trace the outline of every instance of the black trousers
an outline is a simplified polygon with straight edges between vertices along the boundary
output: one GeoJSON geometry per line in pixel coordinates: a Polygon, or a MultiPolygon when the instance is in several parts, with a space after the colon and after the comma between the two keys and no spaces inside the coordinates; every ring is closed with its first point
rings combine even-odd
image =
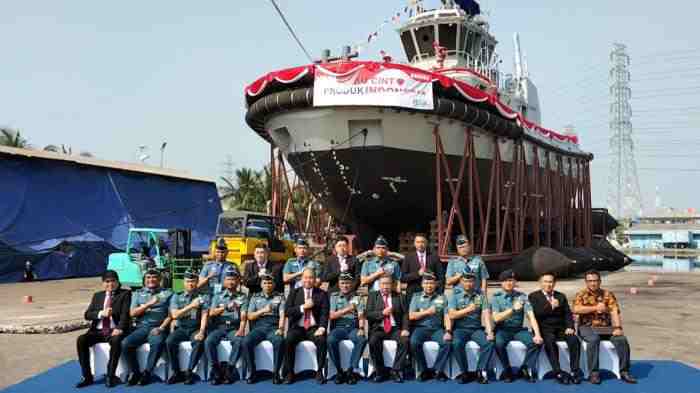
{"type": "Polygon", "coordinates": [[[371,359],[378,373],[386,373],[383,356],[383,340],[393,340],[397,342],[397,351],[392,370],[397,371],[402,371],[406,361],[409,350],[409,337],[402,337],[400,334],[401,330],[395,326],[388,334],[383,330],[373,330],[370,332],[369,343],[369,350],[371,359]]]}
{"type": "Polygon", "coordinates": [[[565,341],[567,344],[570,356],[570,367],[572,372],[577,372],[580,368],[580,357],[581,345],[579,339],[575,334],[571,335],[565,335],[565,329],[542,329],[542,336],[544,343],[544,348],[553,371],[558,372],[562,369],[559,360],[559,349],[558,351],[557,341],[565,341]]]}
{"type": "Polygon", "coordinates": [[[630,367],[630,347],[627,338],[624,336],[602,335],[597,334],[591,327],[585,326],[581,326],[579,329],[579,334],[583,340],[587,343],[587,359],[589,372],[595,372],[599,371],[599,346],[601,340],[607,340],[611,341],[615,348],[619,358],[619,366],[621,372],[629,371],[630,367]]]}
{"type": "Polygon", "coordinates": [[[301,342],[306,340],[311,341],[314,343],[317,349],[316,353],[318,368],[317,372],[324,370],[327,362],[327,338],[326,334],[319,336],[313,335],[320,326],[313,326],[307,330],[302,327],[296,326],[290,326],[287,334],[285,351],[284,368],[283,373],[285,376],[294,373],[295,358],[296,346],[301,342]]]}
{"type": "Polygon", "coordinates": [[[115,376],[121,352],[121,343],[126,334],[123,333],[118,336],[105,337],[101,331],[88,330],[85,334],[81,335],[77,338],[77,353],[83,377],[88,378],[93,377],[90,366],[90,356],[89,351],[92,346],[99,343],[108,343],[110,346],[109,358],[107,370],[107,376],[115,376]]]}

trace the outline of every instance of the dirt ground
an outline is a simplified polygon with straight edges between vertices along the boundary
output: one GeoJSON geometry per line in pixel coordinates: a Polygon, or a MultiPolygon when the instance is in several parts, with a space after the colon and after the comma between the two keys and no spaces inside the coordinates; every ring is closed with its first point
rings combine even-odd
{"type": "MultiPolygon", "coordinates": [[[[700,336],[696,334],[700,329],[700,304],[697,300],[697,295],[700,291],[700,274],[684,273],[657,273],[658,279],[654,287],[649,287],[647,282],[652,274],[644,272],[617,272],[604,277],[604,287],[614,291],[622,305],[623,325],[632,346],[632,359],[668,359],[681,361],[700,368],[700,336]],[[630,294],[630,287],[638,288],[638,294],[630,294]]],[[[89,278],[22,284],[10,284],[0,285],[0,326],[17,326],[48,325],[80,320],[92,293],[100,287],[99,278],[89,278]],[[33,303],[26,304],[21,301],[25,295],[33,295],[33,303]]],[[[59,334],[0,334],[0,389],[75,358],[75,340],[82,330],[59,334]]],[[[557,289],[567,294],[571,302],[576,291],[582,287],[582,279],[559,281],[557,289]]],[[[521,290],[528,292],[537,288],[537,283],[520,283],[521,290]]],[[[77,374],[74,380],[66,383],[74,383],[80,378],[77,374]]]]}

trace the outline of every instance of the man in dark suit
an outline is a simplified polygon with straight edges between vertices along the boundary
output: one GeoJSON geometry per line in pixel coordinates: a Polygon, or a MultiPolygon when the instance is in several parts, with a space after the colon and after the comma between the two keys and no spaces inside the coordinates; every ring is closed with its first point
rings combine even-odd
{"type": "Polygon", "coordinates": [[[553,273],[544,273],[539,280],[541,290],[530,294],[529,299],[539,326],[544,343],[546,353],[558,382],[562,384],[580,384],[582,373],[579,367],[580,359],[580,343],[575,333],[573,315],[566,297],[563,293],[554,290],[555,282],[555,277],[553,273]],[[570,355],[571,375],[561,370],[557,342],[558,340],[566,341],[570,355]]]}
{"type": "Polygon", "coordinates": [[[103,291],[96,292],[93,296],[90,304],[85,313],[85,319],[91,321],[88,331],[77,338],[77,351],[82,373],[82,379],[75,387],[81,388],[91,385],[93,381],[93,376],[91,372],[89,350],[94,344],[107,342],[110,346],[110,350],[107,375],[105,381],[106,386],[110,388],[116,386],[118,380],[115,374],[120,356],[122,339],[126,336],[131,323],[129,313],[131,298],[130,291],[121,289],[117,273],[112,270],[108,270],[103,273],[102,278],[103,291]]]}
{"type": "Polygon", "coordinates": [[[370,357],[376,369],[374,382],[382,382],[387,379],[388,373],[384,365],[383,354],[383,340],[393,340],[397,342],[397,351],[394,363],[390,373],[391,378],[398,383],[404,382],[400,371],[403,370],[409,347],[409,331],[408,318],[409,314],[405,299],[401,294],[392,293],[393,279],[391,275],[385,275],[380,278],[379,291],[369,292],[366,313],[370,328],[369,339],[370,357]]]}
{"type": "Polygon", "coordinates": [[[326,380],[323,372],[325,368],[327,355],[326,342],[326,326],[328,326],[329,310],[329,301],[327,293],[319,288],[315,287],[317,278],[314,268],[305,268],[302,273],[302,286],[291,291],[285,305],[285,309],[289,325],[287,335],[285,363],[285,384],[292,384],[294,380],[295,353],[297,344],[305,340],[313,341],[317,350],[316,354],[318,367],[316,375],[316,379],[319,384],[324,384],[326,380]]]}
{"type": "Polygon", "coordinates": [[[361,265],[355,257],[348,255],[348,242],[346,238],[341,237],[336,240],[335,247],[335,255],[329,257],[326,261],[322,281],[328,283],[328,293],[333,293],[339,291],[338,281],[341,274],[346,273],[352,275],[354,278],[351,291],[356,291],[360,283],[359,278],[361,265]]]}
{"type": "Polygon", "coordinates": [[[411,299],[414,293],[422,292],[421,282],[423,274],[427,271],[433,272],[438,278],[438,282],[437,292],[442,293],[444,286],[444,273],[442,264],[436,255],[428,254],[427,249],[427,237],[423,234],[417,234],[414,239],[414,246],[417,251],[407,254],[402,264],[401,282],[407,283],[406,296],[407,299],[411,299]]]}
{"type": "Polygon", "coordinates": [[[266,275],[271,275],[274,279],[274,291],[279,292],[284,292],[284,287],[282,281],[281,270],[281,266],[275,266],[276,264],[269,260],[269,251],[267,247],[264,243],[259,243],[254,250],[254,260],[248,260],[244,262],[242,283],[248,290],[249,297],[262,291],[261,282],[261,276],[266,275]]]}

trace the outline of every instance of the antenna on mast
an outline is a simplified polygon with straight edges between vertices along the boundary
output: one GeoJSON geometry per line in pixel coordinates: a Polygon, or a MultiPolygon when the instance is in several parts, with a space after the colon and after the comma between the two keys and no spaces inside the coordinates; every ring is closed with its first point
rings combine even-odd
{"type": "Polygon", "coordinates": [[[515,32],[513,38],[514,43],[515,69],[515,78],[520,79],[524,76],[523,72],[522,61],[522,56],[520,44],[519,33],[515,32]]]}

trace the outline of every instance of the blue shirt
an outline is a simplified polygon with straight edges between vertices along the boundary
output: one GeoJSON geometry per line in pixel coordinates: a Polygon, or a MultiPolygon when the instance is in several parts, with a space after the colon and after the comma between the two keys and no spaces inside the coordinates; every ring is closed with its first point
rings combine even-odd
{"type": "Polygon", "coordinates": [[[199,275],[200,278],[205,278],[209,276],[209,274],[213,272],[215,275],[208,281],[208,285],[204,286],[200,289],[205,291],[208,290],[211,295],[215,295],[217,293],[221,290],[224,279],[224,273],[229,266],[235,268],[237,267],[228,261],[221,262],[215,261],[210,261],[205,264],[202,268],[199,275]]]}
{"type": "Polygon", "coordinates": [[[224,312],[214,318],[212,325],[215,328],[221,325],[225,325],[234,329],[240,328],[241,314],[245,312],[248,308],[248,299],[246,295],[239,291],[233,292],[227,289],[223,289],[213,297],[211,304],[211,308],[219,308],[224,307],[224,312]]]}
{"type": "Polygon", "coordinates": [[[360,314],[364,314],[365,306],[358,295],[352,292],[345,295],[338,291],[331,294],[330,301],[330,312],[334,312],[346,308],[350,304],[354,304],[356,307],[353,312],[348,313],[333,321],[333,326],[336,328],[359,328],[359,318],[360,314]]]}
{"type": "MultiPolygon", "coordinates": [[[[308,259],[301,260],[297,258],[290,258],[285,264],[283,268],[283,274],[291,274],[300,272],[307,268],[310,268],[314,270],[316,274],[316,277],[320,277],[321,269],[322,267],[320,263],[316,261],[308,259]]],[[[297,277],[294,282],[293,288],[297,288],[301,286],[301,277],[297,277]]]]}
{"type": "Polygon", "coordinates": [[[281,294],[277,292],[272,292],[268,297],[264,292],[260,292],[253,295],[248,306],[248,312],[251,313],[264,309],[267,305],[271,305],[271,311],[270,315],[262,316],[251,322],[251,329],[261,328],[265,330],[274,330],[278,329],[280,316],[285,310],[285,297],[281,294]]]}
{"type": "Polygon", "coordinates": [[[499,313],[504,311],[513,307],[513,303],[518,300],[524,305],[518,312],[514,310],[511,316],[507,319],[497,323],[497,327],[510,328],[523,328],[524,317],[525,313],[532,311],[532,307],[528,299],[527,295],[514,289],[511,293],[507,293],[504,291],[500,291],[494,294],[490,302],[491,309],[493,313],[499,313]]]}
{"type": "Polygon", "coordinates": [[[202,312],[208,310],[210,301],[210,297],[195,290],[191,293],[183,292],[171,296],[170,304],[169,306],[171,313],[175,311],[180,310],[189,305],[194,299],[199,298],[200,300],[200,306],[196,309],[190,310],[186,315],[182,315],[176,320],[178,328],[193,329],[199,328],[201,319],[202,312]]]}
{"type": "Polygon", "coordinates": [[[413,294],[408,311],[413,312],[423,311],[434,306],[436,310],[436,313],[414,322],[416,326],[438,329],[444,327],[444,314],[448,305],[445,296],[436,292],[429,296],[423,292],[413,294]]]}
{"type": "MultiPolygon", "coordinates": [[[[471,256],[466,258],[458,256],[449,259],[446,274],[446,278],[450,278],[456,275],[461,275],[467,268],[475,274],[476,288],[481,288],[482,280],[487,280],[490,276],[483,260],[478,256],[471,256]]],[[[454,286],[462,289],[461,282],[454,286]]]]}
{"type": "MultiPolygon", "coordinates": [[[[394,281],[398,282],[401,277],[401,270],[399,264],[396,262],[387,258],[380,260],[377,256],[372,259],[367,261],[362,265],[361,272],[361,277],[365,277],[375,273],[380,269],[384,269],[388,273],[392,275],[394,281]]],[[[379,291],[379,278],[372,283],[370,290],[372,291],[379,291]]]]}
{"type": "Polygon", "coordinates": [[[454,327],[461,329],[478,329],[483,327],[481,318],[482,310],[488,307],[488,303],[485,296],[475,291],[466,291],[460,288],[455,288],[448,299],[448,310],[460,311],[468,307],[472,304],[476,305],[476,309],[462,318],[454,320],[454,327]]]}
{"type": "Polygon", "coordinates": [[[133,293],[131,300],[131,309],[134,309],[147,303],[155,296],[159,301],[153,306],[149,308],[140,316],[135,318],[136,327],[145,327],[154,328],[159,326],[168,316],[169,307],[172,291],[166,289],[160,288],[153,290],[147,288],[143,288],[133,293]]]}

